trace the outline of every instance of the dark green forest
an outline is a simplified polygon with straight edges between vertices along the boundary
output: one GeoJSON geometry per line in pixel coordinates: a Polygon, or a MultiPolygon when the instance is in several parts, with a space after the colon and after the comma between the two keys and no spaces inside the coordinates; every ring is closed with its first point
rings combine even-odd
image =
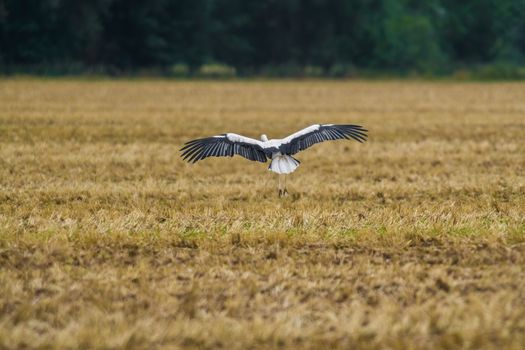
{"type": "Polygon", "coordinates": [[[485,69],[503,77],[522,74],[525,63],[525,0],[225,0],[0,0],[0,71],[6,74],[21,72],[66,74],[88,72],[118,75],[147,70],[168,75],[196,75],[208,72],[220,74],[289,76],[314,75],[335,77],[370,72],[416,73],[442,75],[464,70],[485,69]]]}

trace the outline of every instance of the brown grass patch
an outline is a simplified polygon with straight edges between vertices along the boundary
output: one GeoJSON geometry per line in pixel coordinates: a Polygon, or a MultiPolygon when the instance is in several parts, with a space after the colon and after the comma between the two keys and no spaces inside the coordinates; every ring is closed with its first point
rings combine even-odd
{"type": "Polygon", "coordinates": [[[329,348],[516,348],[524,347],[525,338],[525,84],[357,82],[217,82],[0,80],[0,348],[329,348]],[[263,165],[239,158],[206,160],[193,166],[182,162],[177,151],[187,139],[230,131],[256,137],[263,133],[278,138],[315,122],[360,123],[370,130],[370,141],[364,145],[348,142],[322,143],[296,156],[303,162],[289,180],[291,196],[283,200],[277,198],[275,177],[263,165]]]}

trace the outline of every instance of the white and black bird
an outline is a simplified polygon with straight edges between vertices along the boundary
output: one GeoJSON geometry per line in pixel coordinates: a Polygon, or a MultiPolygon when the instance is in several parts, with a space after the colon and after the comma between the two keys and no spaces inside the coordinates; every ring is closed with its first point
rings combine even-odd
{"type": "Polygon", "coordinates": [[[358,125],[314,124],[282,139],[269,139],[263,134],[259,140],[232,133],[228,133],[205,138],[197,139],[187,142],[181,150],[183,159],[193,163],[209,157],[232,157],[236,154],[253,161],[266,162],[269,158],[271,162],[268,169],[280,175],[278,190],[279,196],[287,195],[286,184],[286,174],[290,174],[299,166],[300,161],[291,156],[315,144],[325,141],[343,139],[352,139],[362,143],[367,140],[367,130],[358,125]]]}

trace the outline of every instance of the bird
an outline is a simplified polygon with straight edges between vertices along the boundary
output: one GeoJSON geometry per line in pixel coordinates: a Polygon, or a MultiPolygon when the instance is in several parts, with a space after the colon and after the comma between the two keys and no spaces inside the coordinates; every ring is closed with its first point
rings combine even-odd
{"type": "Polygon", "coordinates": [[[196,139],[186,142],[180,150],[182,159],[192,164],[209,157],[231,157],[239,155],[252,161],[265,162],[271,160],[268,169],[273,172],[279,174],[278,197],[289,195],[286,186],[286,175],[295,171],[301,162],[292,156],[318,143],[331,140],[354,140],[362,143],[366,141],[368,136],[368,130],[359,125],[347,124],[314,124],[281,139],[269,139],[265,134],[261,135],[259,140],[233,133],[227,133],[214,136],[196,139]]]}

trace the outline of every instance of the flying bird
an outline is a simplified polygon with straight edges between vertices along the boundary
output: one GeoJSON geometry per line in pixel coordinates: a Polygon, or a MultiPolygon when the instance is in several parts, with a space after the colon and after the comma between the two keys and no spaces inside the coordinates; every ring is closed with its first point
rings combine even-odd
{"type": "Polygon", "coordinates": [[[268,139],[264,133],[258,140],[233,133],[229,133],[188,141],[181,150],[183,159],[193,163],[209,157],[232,157],[236,154],[253,161],[266,162],[268,158],[272,161],[267,169],[279,174],[279,180],[278,191],[279,197],[287,195],[286,182],[286,175],[292,173],[301,163],[293,155],[315,144],[325,141],[343,139],[352,139],[361,143],[366,141],[368,131],[359,125],[314,124],[282,139],[268,139]]]}

